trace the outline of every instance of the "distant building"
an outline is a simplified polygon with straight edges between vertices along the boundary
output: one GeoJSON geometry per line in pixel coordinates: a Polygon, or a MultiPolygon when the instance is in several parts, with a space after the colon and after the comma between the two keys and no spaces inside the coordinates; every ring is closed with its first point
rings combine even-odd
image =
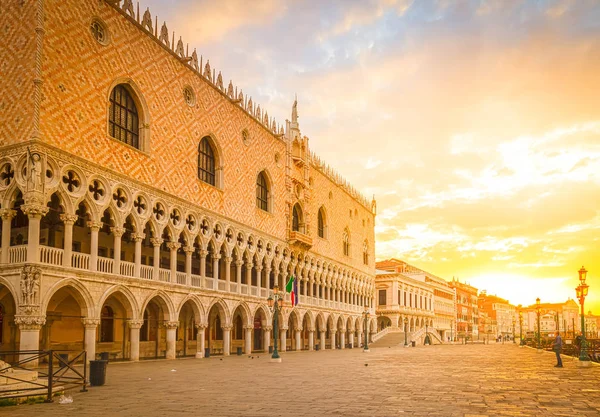
{"type": "MultiPolygon", "coordinates": [[[[578,304],[573,300],[569,298],[565,303],[540,303],[540,327],[542,337],[552,337],[559,331],[568,338],[576,336],[581,330],[581,322],[578,304]]],[[[523,329],[524,337],[534,337],[538,330],[537,317],[537,308],[536,303],[532,305],[522,308],[523,316],[523,329]]]]}
{"type": "Polygon", "coordinates": [[[479,334],[479,318],[478,295],[478,289],[466,283],[462,283],[456,279],[453,278],[448,286],[456,291],[456,338],[478,339],[479,334]]]}
{"type": "Polygon", "coordinates": [[[488,295],[484,290],[479,294],[478,304],[480,313],[485,319],[485,323],[482,323],[483,328],[482,330],[490,336],[506,338],[511,340],[516,332],[516,307],[506,300],[494,295],[488,295]]]}

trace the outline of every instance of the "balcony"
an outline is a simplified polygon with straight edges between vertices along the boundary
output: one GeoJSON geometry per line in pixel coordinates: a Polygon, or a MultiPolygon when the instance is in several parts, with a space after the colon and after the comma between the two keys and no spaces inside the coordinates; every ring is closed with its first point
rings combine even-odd
{"type": "Polygon", "coordinates": [[[299,231],[292,231],[288,240],[288,244],[293,245],[300,246],[302,249],[307,250],[311,248],[313,244],[313,241],[311,237],[299,231]]]}

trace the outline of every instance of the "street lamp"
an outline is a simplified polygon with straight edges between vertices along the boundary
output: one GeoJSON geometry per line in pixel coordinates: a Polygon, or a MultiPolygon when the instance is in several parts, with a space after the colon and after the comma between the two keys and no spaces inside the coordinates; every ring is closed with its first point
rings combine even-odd
{"type": "Polygon", "coordinates": [[[520,344],[522,347],[523,343],[523,312],[521,311],[519,311],[519,315],[520,333],[520,344]]]}
{"type": "Polygon", "coordinates": [[[590,359],[587,353],[586,339],[585,332],[585,323],[584,304],[585,298],[588,294],[589,287],[586,283],[587,270],[583,266],[578,272],[579,276],[580,284],[576,289],[576,294],[579,300],[581,307],[581,329],[582,333],[580,353],[579,360],[583,362],[589,362],[590,359]]]}
{"type": "Polygon", "coordinates": [[[537,349],[541,349],[541,335],[540,318],[541,310],[540,303],[540,299],[539,296],[536,300],[536,304],[537,322],[538,331],[537,340],[537,349]]]}
{"type": "Polygon", "coordinates": [[[515,333],[515,327],[516,321],[513,315],[512,322],[512,334],[513,344],[516,344],[515,333]]]}
{"type": "Polygon", "coordinates": [[[271,357],[271,362],[281,362],[282,360],[278,353],[278,328],[279,314],[283,306],[284,300],[284,294],[279,293],[279,289],[276,284],[273,289],[273,294],[268,297],[268,304],[270,308],[274,314],[273,322],[274,336],[274,346],[273,353],[271,357]]]}
{"type": "Polygon", "coordinates": [[[365,309],[363,313],[364,319],[364,335],[365,339],[363,352],[365,353],[370,352],[368,345],[368,325],[369,311],[367,306],[365,304],[365,309]]]}
{"type": "Polygon", "coordinates": [[[405,316],[403,321],[404,323],[404,333],[405,337],[404,346],[407,347],[408,347],[407,336],[407,334],[408,318],[406,317],[405,316]]]}
{"type": "Polygon", "coordinates": [[[426,345],[430,345],[431,343],[428,333],[428,321],[426,321],[426,336],[424,340],[424,344],[426,345]]]}

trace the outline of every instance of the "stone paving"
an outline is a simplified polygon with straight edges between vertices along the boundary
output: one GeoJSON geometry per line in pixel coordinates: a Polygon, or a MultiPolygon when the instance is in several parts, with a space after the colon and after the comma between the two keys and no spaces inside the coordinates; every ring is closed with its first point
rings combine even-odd
{"type": "Polygon", "coordinates": [[[367,355],[359,349],[336,351],[282,353],[283,363],[270,363],[266,355],[202,359],[185,359],[170,361],[151,361],[136,363],[109,363],[106,386],[91,387],[88,393],[72,392],[73,404],[35,404],[0,408],[0,414],[14,417],[37,416],[159,416],[164,417],[184,415],[203,416],[455,416],[467,417],[494,416],[600,416],[600,367],[578,368],[576,361],[565,357],[563,369],[554,368],[555,358],[549,351],[539,355],[535,350],[510,344],[456,345],[383,348],[373,349],[367,355]]]}

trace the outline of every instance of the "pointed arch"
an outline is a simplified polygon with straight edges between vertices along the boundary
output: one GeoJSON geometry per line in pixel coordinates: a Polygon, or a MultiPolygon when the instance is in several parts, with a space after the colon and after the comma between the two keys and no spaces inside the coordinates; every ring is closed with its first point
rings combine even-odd
{"type": "Polygon", "coordinates": [[[327,212],[325,207],[324,205],[319,208],[318,214],[317,225],[318,237],[325,239],[327,239],[328,232],[327,212]]]}
{"type": "Polygon", "coordinates": [[[46,314],[52,297],[60,290],[64,288],[77,302],[80,306],[82,317],[97,317],[100,315],[95,310],[95,305],[92,297],[87,287],[78,280],[73,278],[66,278],[59,281],[55,284],[46,292],[41,304],[41,311],[46,314]]]}
{"type": "Polygon", "coordinates": [[[151,301],[155,299],[157,300],[159,305],[163,308],[163,320],[168,321],[174,321],[178,319],[175,313],[175,307],[172,301],[165,292],[161,290],[157,290],[152,292],[145,300],[140,311],[140,317],[143,317],[145,309],[151,301]]]}
{"type": "Polygon", "coordinates": [[[256,204],[258,208],[264,211],[268,212],[272,212],[273,207],[272,188],[273,183],[267,170],[263,170],[258,173],[256,179],[256,204]]]}
{"type": "Polygon", "coordinates": [[[223,299],[217,298],[212,301],[207,309],[207,315],[209,315],[214,306],[222,316],[223,325],[231,323],[231,315],[227,306],[223,299]]]}
{"type": "Polygon", "coordinates": [[[109,287],[101,296],[97,304],[101,308],[109,297],[112,296],[116,297],[126,310],[127,317],[136,320],[139,316],[139,307],[136,299],[131,290],[124,286],[119,284],[109,287]]]}
{"type": "Polygon", "coordinates": [[[121,142],[145,152],[150,152],[150,113],[148,107],[141,90],[131,78],[120,77],[114,80],[108,89],[107,104],[108,121],[107,130],[109,136],[121,142]]]}
{"type": "Polygon", "coordinates": [[[207,323],[207,315],[203,305],[199,298],[193,294],[189,294],[183,299],[182,299],[177,308],[176,314],[179,317],[185,304],[189,302],[192,308],[195,317],[197,321],[196,324],[207,323]]]}
{"type": "Polygon", "coordinates": [[[220,189],[223,188],[222,176],[223,160],[222,151],[218,145],[218,142],[213,134],[208,134],[203,136],[198,145],[198,178],[205,183],[220,189]]]}

